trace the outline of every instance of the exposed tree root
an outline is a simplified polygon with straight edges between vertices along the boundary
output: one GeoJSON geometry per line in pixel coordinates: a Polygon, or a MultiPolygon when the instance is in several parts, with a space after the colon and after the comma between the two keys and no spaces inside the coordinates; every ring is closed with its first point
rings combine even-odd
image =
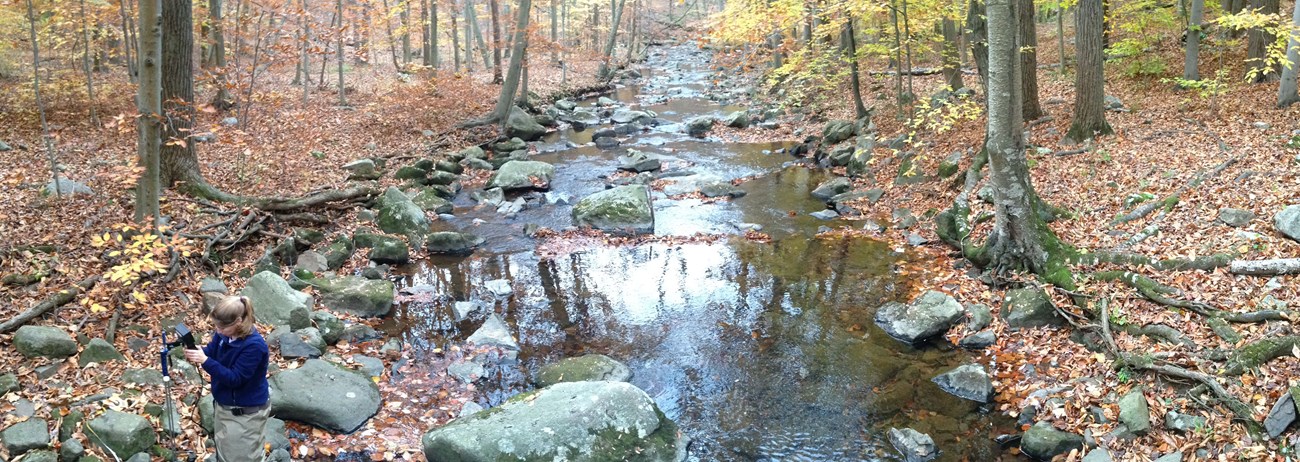
{"type": "Polygon", "coordinates": [[[1218,254],[1202,257],[1157,260],[1145,255],[1123,252],[1102,252],[1082,253],[1072,259],[1073,263],[1088,265],[1093,265],[1101,263],[1109,263],[1125,265],[1145,265],[1161,271],[1194,270],[1208,271],[1227,266],[1234,261],[1235,255],[1229,254],[1218,254]]]}
{"type": "Polygon", "coordinates": [[[1200,173],[1190,182],[1159,201],[1148,202],[1128,213],[1112,220],[1111,226],[1125,223],[1145,217],[1155,210],[1162,207],[1171,208],[1178,203],[1182,195],[1197,187],[1206,180],[1216,176],[1233,164],[1238,161],[1239,157],[1233,157],[1221,163],[1209,171],[1204,171],[1200,173]]]}
{"type": "Polygon", "coordinates": [[[1243,374],[1248,370],[1256,368],[1271,360],[1293,353],[1296,348],[1300,348],[1300,336],[1264,338],[1241,347],[1231,356],[1223,370],[1223,374],[1235,376],[1243,374]]]}
{"type": "Polygon", "coordinates": [[[0,324],[0,333],[7,333],[44,314],[56,308],[73,301],[79,293],[90,290],[99,281],[99,276],[91,276],[79,282],[74,286],[58,292],[35,306],[0,324]]]}

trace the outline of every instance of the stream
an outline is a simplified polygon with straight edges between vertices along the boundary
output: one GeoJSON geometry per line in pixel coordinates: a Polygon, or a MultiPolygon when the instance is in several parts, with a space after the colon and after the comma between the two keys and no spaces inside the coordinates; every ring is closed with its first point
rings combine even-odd
{"type": "MultiPolygon", "coordinates": [[[[525,372],[565,357],[599,352],[625,363],[634,371],[631,383],[646,391],[691,440],[689,461],[820,461],[901,460],[885,437],[890,427],[910,427],[932,436],[943,454],[939,460],[1018,460],[993,443],[993,435],[1012,432],[1012,421],[942,391],[929,379],[976,357],[943,341],[914,349],[885,335],[872,321],[876,308],[889,300],[905,301],[917,288],[897,271],[907,249],[867,238],[813,238],[821,227],[862,226],[860,222],[818,219],[808,215],[827,206],[808,194],[829,175],[784,152],[794,143],[726,143],[688,137],[682,122],[698,115],[720,116],[741,109],[708,99],[713,72],[708,53],[686,44],[652,48],[639,85],[623,86],[608,97],[634,109],[653,111],[667,123],[621,138],[623,146],[602,150],[591,144],[591,131],[560,130],[539,141],[531,159],[556,165],[551,194],[572,196],[570,204],[531,203],[511,218],[475,204],[469,190],[457,196],[454,218],[435,221],[435,230],[469,231],[486,239],[485,245],[468,258],[436,257],[412,266],[398,286],[430,288],[448,297],[399,306],[384,328],[425,353],[465,339],[484,319],[482,315],[455,323],[450,302],[476,300],[495,308],[510,325],[521,346],[519,372],[495,375],[479,386],[479,403],[489,407],[530,388],[525,372]],[[652,243],[633,246],[600,246],[551,258],[539,256],[525,224],[560,230],[571,227],[571,203],[605,188],[627,147],[663,156],[665,168],[723,180],[740,179],[744,197],[714,202],[653,193],[656,236],[722,235],[712,242],[652,243]],[[515,293],[496,298],[484,285],[497,278],[509,281],[515,293]],[[743,237],[744,230],[758,228],[773,240],[760,243],[743,237]]],[[[594,106],[595,101],[580,101],[579,108],[594,106]]],[[[692,177],[675,177],[681,185],[692,177]]]]}

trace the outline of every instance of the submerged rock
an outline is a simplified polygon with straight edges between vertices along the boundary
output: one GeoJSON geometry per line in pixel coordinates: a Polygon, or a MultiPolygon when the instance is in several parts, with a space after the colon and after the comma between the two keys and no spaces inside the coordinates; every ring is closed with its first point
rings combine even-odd
{"type": "Polygon", "coordinates": [[[905,305],[895,302],[887,303],[876,312],[875,321],[887,334],[896,339],[910,344],[914,344],[945,333],[963,317],[964,310],[960,303],[947,294],[936,291],[928,291],[905,305]]]}
{"type": "Polygon", "coordinates": [[[679,438],[676,425],[665,417],[645,392],[627,383],[615,382],[569,382],[555,385],[518,396],[491,410],[466,416],[426,433],[423,438],[424,456],[431,461],[447,461],[490,462],[504,460],[536,462],[562,460],[577,462],[627,461],[668,462],[684,460],[686,442],[679,438]]]}
{"type": "Polygon", "coordinates": [[[892,446],[902,454],[904,462],[928,462],[938,457],[939,452],[932,438],[928,435],[910,428],[890,428],[888,432],[888,438],[892,446]]]}
{"type": "Polygon", "coordinates": [[[542,367],[534,380],[537,386],[541,388],[564,382],[604,381],[627,382],[631,377],[631,371],[626,365],[607,356],[598,354],[589,354],[583,356],[564,359],[556,363],[542,367]]]}
{"type": "Polygon", "coordinates": [[[990,403],[994,392],[990,377],[984,367],[978,364],[965,364],[932,379],[941,389],[955,396],[981,403],[990,403]]]}

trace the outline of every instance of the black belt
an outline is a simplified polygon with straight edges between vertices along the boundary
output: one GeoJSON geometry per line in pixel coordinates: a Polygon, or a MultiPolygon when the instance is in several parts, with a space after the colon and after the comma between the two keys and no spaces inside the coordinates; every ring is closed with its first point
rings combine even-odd
{"type": "Polygon", "coordinates": [[[231,412],[232,415],[239,416],[260,412],[268,407],[269,403],[258,406],[235,407],[222,405],[221,407],[231,412]]]}

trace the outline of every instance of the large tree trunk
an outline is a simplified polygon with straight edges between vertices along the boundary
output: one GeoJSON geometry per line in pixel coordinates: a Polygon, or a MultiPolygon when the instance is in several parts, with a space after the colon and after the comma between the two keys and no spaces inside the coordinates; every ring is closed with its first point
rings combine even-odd
{"type": "Polygon", "coordinates": [[[465,54],[464,59],[467,72],[473,73],[473,34],[475,19],[474,20],[473,0],[465,0],[464,23],[464,36],[463,40],[465,49],[465,54]]]}
{"type": "Polygon", "coordinates": [[[1039,201],[1033,187],[1023,144],[1020,92],[1020,46],[1016,41],[1017,0],[988,0],[987,7],[989,38],[989,67],[987,137],[986,145],[994,195],[995,225],[984,246],[972,259],[999,272],[1011,270],[1027,270],[1043,276],[1048,282],[1069,288],[1074,288],[1063,263],[1060,242],[1037,213],[1039,201]]]}
{"type": "Polygon", "coordinates": [[[141,0],[139,8],[139,80],[137,100],[139,114],[138,119],[138,160],[144,171],[138,182],[135,206],[135,221],[143,223],[147,218],[152,225],[160,222],[160,123],[162,119],[161,96],[161,10],[163,0],[141,0]]]}
{"type": "Polygon", "coordinates": [[[498,84],[502,83],[501,59],[501,31],[499,17],[497,0],[489,0],[492,40],[492,49],[493,83],[498,84]]]}
{"type": "Polygon", "coordinates": [[[339,105],[344,106],[348,105],[346,98],[346,85],[344,77],[345,41],[344,43],[343,24],[345,23],[343,7],[343,0],[337,0],[337,12],[339,28],[337,32],[338,37],[336,54],[338,83],[339,105]]]}
{"type": "Polygon", "coordinates": [[[967,41],[970,45],[971,50],[982,86],[984,87],[987,95],[989,58],[988,41],[988,28],[986,16],[986,7],[983,0],[970,0],[966,22],[967,32],[967,41]]]}
{"type": "MultiPolygon", "coordinates": [[[[1297,69],[1300,65],[1300,42],[1294,34],[1288,39],[1287,52],[1287,62],[1291,64],[1283,69],[1279,88],[1278,107],[1283,108],[1300,101],[1297,86],[1297,69]]],[[[1293,12],[1293,27],[1300,28],[1300,2],[1297,2],[1293,12]]]]}
{"type": "Polygon", "coordinates": [[[1063,0],[1057,0],[1056,16],[1057,28],[1058,55],[1060,60],[1060,71],[1062,75],[1065,74],[1068,59],[1065,51],[1064,22],[1063,18],[1065,13],[1063,5],[1063,0]]]}
{"type": "MultiPolygon", "coordinates": [[[[1274,43],[1277,39],[1276,35],[1269,33],[1262,29],[1250,29],[1247,34],[1248,38],[1247,73],[1248,78],[1255,83],[1274,81],[1279,79],[1277,66],[1270,66],[1266,64],[1268,45],[1274,43]]],[[[1280,10],[1279,0],[1251,0],[1250,5],[1252,9],[1264,14],[1277,14],[1280,10]]]]}
{"type": "Polygon", "coordinates": [[[452,40],[453,60],[453,64],[454,72],[459,73],[461,66],[461,53],[457,23],[458,9],[453,1],[450,9],[449,10],[451,14],[450,23],[451,28],[449,34],[452,40]]]}
{"type": "Polygon", "coordinates": [[[1185,61],[1184,66],[1183,79],[1189,81],[1200,81],[1198,65],[1199,47],[1201,37],[1201,26],[1204,4],[1204,0],[1191,0],[1191,5],[1187,30],[1185,36],[1185,61]]]}
{"type": "Polygon", "coordinates": [[[955,19],[945,17],[941,24],[943,39],[942,54],[943,72],[944,80],[947,86],[954,91],[964,87],[961,71],[960,52],[960,30],[955,19]]]}
{"type": "Polygon", "coordinates": [[[440,67],[439,41],[438,34],[438,0],[430,0],[429,18],[430,40],[429,52],[431,57],[430,64],[435,70],[440,67]]]}
{"type": "Polygon", "coordinates": [[[433,53],[431,49],[432,36],[430,32],[428,18],[429,20],[429,0],[421,0],[421,13],[419,23],[421,26],[421,34],[422,40],[421,45],[422,65],[427,67],[432,66],[433,53]]]}
{"type": "MultiPolygon", "coordinates": [[[[410,32],[411,31],[410,12],[410,0],[404,0],[401,5],[400,18],[402,26],[401,41],[403,70],[411,63],[412,57],[412,52],[410,32]]],[[[341,2],[339,15],[341,16],[341,2]]],[[[340,35],[342,29],[340,28],[340,35]]]]}
{"type": "Polygon", "coordinates": [[[300,47],[300,66],[302,75],[302,79],[300,83],[302,87],[302,104],[307,104],[309,99],[310,67],[309,42],[310,32],[309,25],[309,11],[307,8],[306,0],[300,0],[300,4],[302,11],[299,16],[301,38],[300,47]]]}
{"type": "Polygon", "coordinates": [[[1075,14],[1076,20],[1076,75],[1074,117],[1066,137],[1067,141],[1080,142],[1093,137],[1096,132],[1106,136],[1114,132],[1104,118],[1104,84],[1102,36],[1102,15],[1101,0],[1080,0],[1075,14]]]}
{"type": "Polygon", "coordinates": [[[1018,0],[1017,8],[1019,13],[1018,24],[1019,49],[1022,90],[1022,116],[1024,120],[1036,120],[1044,115],[1038,96],[1037,69],[1037,51],[1036,24],[1034,16],[1035,8],[1032,0],[1018,0]]]}
{"type": "Polygon", "coordinates": [[[199,166],[191,136],[194,115],[193,74],[193,23],[191,2],[164,0],[162,6],[162,42],[161,89],[162,107],[167,123],[161,136],[161,164],[162,186],[169,187],[175,183],[199,176],[199,166]]]}
{"type": "MultiPolygon", "coordinates": [[[[227,87],[226,64],[226,49],[224,41],[224,16],[222,10],[224,0],[210,0],[209,11],[209,17],[211,24],[212,42],[212,50],[211,55],[216,72],[217,95],[213,98],[213,106],[220,110],[224,110],[232,106],[232,98],[227,87]]],[[[305,68],[304,74],[308,73],[305,68]]]]}
{"type": "Polygon", "coordinates": [[[598,71],[598,78],[605,81],[611,77],[611,61],[614,48],[616,41],[618,29],[621,23],[622,12],[624,8],[625,0],[618,0],[616,4],[611,0],[611,8],[613,11],[613,16],[610,27],[610,33],[603,52],[603,58],[598,71]]]}
{"type": "Polygon", "coordinates": [[[510,64],[493,115],[500,124],[504,125],[508,118],[514,103],[514,97],[518,89],[522,67],[523,59],[526,52],[527,40],[527,31],[531,10],[531,0],[520,0],[516,20],[514,47],[511,57],[510,64]]]}

